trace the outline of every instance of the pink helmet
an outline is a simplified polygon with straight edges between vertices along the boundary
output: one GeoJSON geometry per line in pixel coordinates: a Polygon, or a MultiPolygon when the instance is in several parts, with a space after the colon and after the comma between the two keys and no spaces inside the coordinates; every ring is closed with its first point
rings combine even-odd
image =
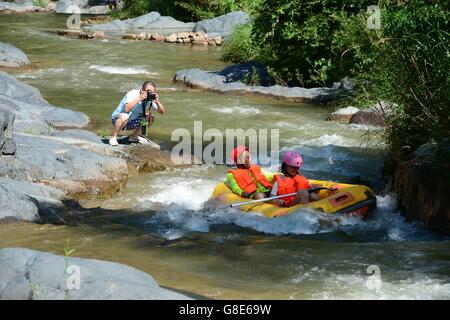
{"type": "Polygon", "coordinates": [[[282,161],[282,163],[285,163],[286,165],[299,168],[302,167],[303,163],[303,159],[302,158],[297,152],[293,151],[287,151],[284,155],[282,161]]]}

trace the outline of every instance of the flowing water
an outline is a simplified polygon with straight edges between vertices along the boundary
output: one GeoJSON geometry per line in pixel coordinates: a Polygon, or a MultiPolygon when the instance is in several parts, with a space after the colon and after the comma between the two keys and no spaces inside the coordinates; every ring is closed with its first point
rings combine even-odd
{"type": "Polygon", "coordinates": [[[371,218],[363,222],[356,218],[345,218],[339,223],[326,216],[303,210],[288,216],[270,220],[255,214],[244,214],[208,201],[214,186],[222,180],[228,167],[224,165],[200,165],[130,178],[127,187],[97,209],[67,209],[65,226],[41,225],[26,222],[0,224],[0,247],[12,246],[25,247],[62,254],[68,238],[76,256],[115,261],[128,264],[152,274],[161,285],[210,298],[277,299],[450,299],[450,239],[431,234],[419,223],[407,224],[396,209],[395,194],[383,194],[381,171],[383,157],[378,147],[382,145],[379,132],[373,128],[341,125],[324,121],[330,111],[320,106],[285,102],[253,97],[206,93],[171,82],[176,70],[195,67],[208,70],[219,70],[226,65],[219,60],[219,49],[214,48],[116,40],[84,40],[63,38],[47,31],[64,27],[66,16],[53,14],[4,15],[0,16],[0,41],[9,42],[25,51],[33,65],[9,72],[23,81],[38,88],[50,103],[84,112],[90,116],[90,130],[111,129],[110,115],[124,94],[148,78],[154,80],[168,113],[158,117],[150,130],[150,137],[166,146],[174,146],[170,133],[177,128],[192,130],[194,121],[202,121],[203,129],[216,128],[222,132],[228,128],[280,129],[280,149],[293,148],[301,152],[305,160],[303,171],[308,178],[349,182],[361,181],[377,190],[378,208],[371,218]],[[368,266],[379,266],[381,283],[368,271],[368,266]]]}

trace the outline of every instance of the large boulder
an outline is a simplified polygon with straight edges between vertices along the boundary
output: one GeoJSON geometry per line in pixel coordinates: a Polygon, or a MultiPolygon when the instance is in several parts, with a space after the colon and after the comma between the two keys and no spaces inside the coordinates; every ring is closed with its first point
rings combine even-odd
{"type": "Polygon", "coordinates": [[[58,207],[62,206],[61,200],[65,200],[65,196],[63,192],[54,188],[36,183],[23,181],[16,181],[10,178],[0,177],[0,219],[11,218],[36,222],[40,222],[41,218],[40,214],[44,212],[46,208],[53,207],[58,207]]]}
{"type": "Polygon", "coordinates": [[[194,27],[193,31],[197,32],[201,31],[208,34],[211,37],[219,35],[225,38],[230,35],[233,30],[235,26],[247,23],[249,21],[249,17],[247,13],[240,11],[236,11],[218,17],[197,22],[194,27]]]}
{"type": "Polygon", "coordinates": [[[13,139],[13,130],[14,114],[6,110],[0,110],[0,156],[5,155],[12,155],[16,152],[16,147],[15,143],[13,139]]]}
{"type": "Polygon", "coordinates": [[[12,45],[7,43],[0,42],[0,67],[18,67],[29,64],[30,62],[24,52],[12,45]]]}
{"type": "MultiPolygon", "coordinates": [[[[423,222],[427,228],[450,236],[450,197],[448,196],[450,192],[450,172],[449,168],[450,158],[450,138],[447,138],[439,143],[430,143],[422,145],[414,151],[400,157],[396,154],[387,158],[383,170],[383,175],[385,179],[387,191],[394,191],[397,196],[397,204],[403,215],[405,215],[408,221],[413,221],[418,220],[423,222]]],[[[406,147],[403,152],[407,152],[406,147]]]]}
{"type": "Polygon", "coordinates": [[[396,105],[385,101],[380,101],[371,107],[357,112],[352,116],[349,122],[353,124],[369,125],[374,126],[385,126],[385,116],[391,114],[392,110],[396,105]]]}
{"type": "Polygon", "coordinates": [[[167,289],[161,288],[151,276],[139,270],[119,263],[90,259],[61,256],[28,249],[16,248],[5,248],[0,250],[0,299],[23,300],[80,300],[84,299],[95,300],[106,299],[111,300],[118,299],[145,300],[156,299],[191,299],[186,296],[167,289]]]}
{"type": "Polygon", "coordinates": [[[40,132],[50,130],[47,125],[62,127],[85,127],[89,122],[89,118],[83,113],[56,107],[51,105],[43,99],[39,91],[35,88],[21,82],[4,72],[0,72],[0,109],[12,111],[16,116],[16,124],[15,129],[23,132],[32,131],[33,134],[37,130],[40,132]]]}

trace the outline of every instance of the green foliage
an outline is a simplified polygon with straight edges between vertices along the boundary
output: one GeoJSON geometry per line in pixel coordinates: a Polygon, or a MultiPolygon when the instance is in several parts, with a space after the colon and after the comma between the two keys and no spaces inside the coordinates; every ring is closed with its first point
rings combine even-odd
{"type": "Polygon", "coordinates": [[[105,138],[109,137],[110,135],[110,130],[107,128],[101,128],[96,131],[96,134],[100,137],[104,139],[105,138]]]}
{"type": "Polygon", "coordinates": [[[183,21],[197,21],[216,17],[237,10],[242,10],[251,13],[259,4],[262,0],[124,0],[124,9],[113,13],[113,17],[122,19],[136,17],[147,13],[151,11],[156,11],[163,15],[167,15],[183,21]]]}
{"type": "Polygon", "coordinates": [[[450,55],[449,46],[450,40],[449,27],[450,15],[443,1],[411,0],[400,5],[395,1],[384,1],[381,12],[381,31],[369,30],[365,24],[365,17],[361,15],[354,19],[345,22],[340,33],[342,39],[334,44],[342,51],[342,58],[359,80],[358,99],[353,103],[372,103],[383,100],[398,104],[387,117],[386,139],[392,150],[408,149],[413,150],[421,144],[441,141],[450,135],[450,111],[449,86],[450,55]]]}
{"type": "Polygon", "coordinates": [[[297,0],[286,1],[282,0],[263,0],[256,13],[253,26],[254,43],[258,45],[260,54],[258,60],[274,72],[273,77],[282,79],[289,85],[300,85],[305,87],[328,84],[342,77],[345,73],[345,66],[340,64],[340,60],[331,49],[336,33],[339,29],[342,18],[356,14],[362,10],[366,10],[366,6],[373,3],[373,0],[340,0],[336,1],[326,0],[313,0],[309,1],[297,0]]]}
{"type": "Polygon", "coordinates": [[[221,53],[221,59],[225,61],[230,61],[234,63],[240,63],[249,61],[255,59],[257,55],[256,51],[256,47],[253,43],[251,35],[252,31],[252,27],[250,24],[246,24],[235,27],[233,31],[222,48],[221,53]]]}
{"type": "Polygon", "coordinates": [[[34,6],[39,7],[46,8],[48,6],[49,2],[48,0],[33,0],[32,3],[34,6]]]}

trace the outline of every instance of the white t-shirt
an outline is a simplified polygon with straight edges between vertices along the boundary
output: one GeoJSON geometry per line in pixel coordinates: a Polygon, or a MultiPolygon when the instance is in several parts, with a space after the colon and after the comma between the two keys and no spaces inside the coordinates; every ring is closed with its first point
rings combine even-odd
{"type": "MultiPolygon", "coordinates": [[[[126,105],[128,103],[138,98],[140,94],[140,90],[138,89],[134,89],[130,91],[124,96],[115,110],[112,114],[113,118],[121,113],[128,113],[130,116],[129,120],[131,120],[138,118],[141,114],[142,116],[142,101],[138,102],[133,108],[133,109],[128,112],[125,111],[126,105]]],[[[157,111],[158,107],[156,103],[152,101],[151,103],[151,107],[153,111],[157,111]]]]}

